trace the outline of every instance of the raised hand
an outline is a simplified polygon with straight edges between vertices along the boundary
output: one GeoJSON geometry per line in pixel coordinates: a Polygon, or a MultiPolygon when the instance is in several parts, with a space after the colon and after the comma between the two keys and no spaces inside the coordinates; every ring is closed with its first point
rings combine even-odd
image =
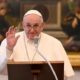
{"type": "Polygon", "coordinates": [[[7,47],[9,50],[13,50],[14,47],[19,37],[20,36],[15,37],[16,30],[17,29],[13,27],[15,26],[11,26],[6,34],[7,43],[7,47]]]}

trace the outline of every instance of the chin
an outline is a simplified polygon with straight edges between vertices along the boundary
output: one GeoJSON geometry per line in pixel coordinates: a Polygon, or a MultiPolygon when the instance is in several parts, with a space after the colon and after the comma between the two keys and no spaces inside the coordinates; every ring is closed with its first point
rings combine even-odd
{"type": "Polygon", "coordinates": [[[28,39],[33,40],[34,38],[34,36],[28,36],[28,39]]]}
{"type": "Polygon", "coordinates": [[[36,34],[30,34],[29,36],[28,34],[28,39],[33,40],[35,38],[36,34]]]}

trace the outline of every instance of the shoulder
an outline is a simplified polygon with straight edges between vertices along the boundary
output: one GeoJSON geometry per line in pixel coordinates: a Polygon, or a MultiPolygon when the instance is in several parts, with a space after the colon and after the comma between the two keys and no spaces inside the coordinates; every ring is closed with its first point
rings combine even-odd
{"type": "Polygon", "coordinates": [[[57,43],[61,44],[60,40],[59,40],[56,38],[52,36],[45,33],[41,33],[42,37],[42,39],[45,39],[45,41],[48,41],[52,43],[57,43]]]}
{"type": "Polygon", "coordinates": [[[1,42],[1,47],[6,47],[7,43],[6,38],[1,42]]]}

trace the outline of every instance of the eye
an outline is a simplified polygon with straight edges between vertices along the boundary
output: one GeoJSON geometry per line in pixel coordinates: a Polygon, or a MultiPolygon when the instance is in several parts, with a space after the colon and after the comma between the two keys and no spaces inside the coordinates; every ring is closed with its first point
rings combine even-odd
{"type": "Polygon", "coordinates": [[[39,25],[40,24],[34,24],[34,26],[36,29],[39,25]]]}
{"type": "Polygon", "coordinates": [[[31,27],[31,25],[29,24],[26,25],[27,27],[31,27]]]}

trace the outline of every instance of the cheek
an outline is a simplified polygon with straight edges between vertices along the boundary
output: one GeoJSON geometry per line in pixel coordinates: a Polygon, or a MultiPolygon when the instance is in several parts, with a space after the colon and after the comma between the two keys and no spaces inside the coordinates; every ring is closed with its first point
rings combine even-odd
{"type": "Polygon", "coordinates": [[[35,30],[36,33],[40,33],[41,31],[40,27],[39,29],[35,30]]]}
{"type": "Polygon", "coordinates": [[[28,34],[28,29],[24,27],[23,28],[26,34],[27,32],[28,34]]]}
{"type": "Polygon", "coordinates": [[[39,35],[42,31],[42,29],[39,29],[35,31],[35,34],[39,35]]]}
{"type": "Polygon", "coordinates": [[[38,32],[42,32],[43,30],[43,28],[39,28],[38,31],[38,32]]]}

